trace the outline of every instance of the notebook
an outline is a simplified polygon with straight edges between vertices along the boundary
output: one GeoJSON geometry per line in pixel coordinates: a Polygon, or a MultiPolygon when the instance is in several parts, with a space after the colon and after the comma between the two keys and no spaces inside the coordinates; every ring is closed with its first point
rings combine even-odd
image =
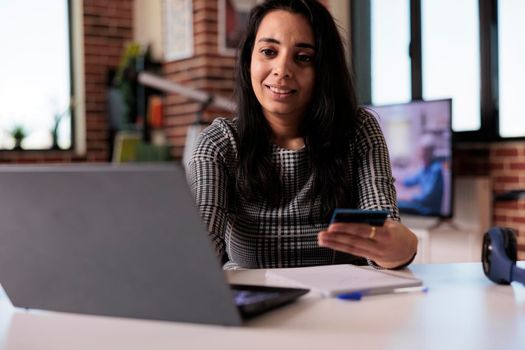
{"type": "Polygon", "coordinates": [[[19,307],[79,313],[160,320],[229,325],[240,325],[242,320],[290,302],[308,291],[304,289],[228,285],[187,185],[182,167],[173,165],[84,165],[29,166],[0,166],[0,282],[14,305],[19,307]]]}
{"type": "Polygon", "coordinates": [[[272,281],[286,282],[298,287],[308,288],[315,292],[328,297],[338,296],[346,293],[359,292],[366,294],[380,294],[392,292],[400,288],[422,286],[422,281],[414,277],[403,276],[392,271],[371,269],[373,268],[351,265],[335,265],[308,267],[302,268],[289,268],[268,270],[266,274],[267,280],[272,281]]]}

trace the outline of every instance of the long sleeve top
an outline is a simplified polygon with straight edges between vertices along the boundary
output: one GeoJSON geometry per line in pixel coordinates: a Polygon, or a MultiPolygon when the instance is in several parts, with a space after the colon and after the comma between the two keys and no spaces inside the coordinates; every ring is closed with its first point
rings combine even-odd
{"type": "MultiPolygon", "coordinates": [[[[227,262],[223,268],[261,268],[294,267],[343,263],[366,264],[366,259],[321,247],[317,244],[317,236],[320,231],[326,229],[329,224],[321,213],[320,200],[312,202],[313,175],[309,171],[309,161],[306,147],[298,150],[288,150],[273,144],[272,161],[280,170],[282,185],[282,198],[279,207],[271,207],[264,201],[248,200],[238,193],[236,186],[236,171],[238,159],[237,124],[235,119],[218,118],[202,132],[187,167],[188,181],[218,256],[227,262]]],[[[379,125],[375,117],[361,109],[354,140],[348,140],[350,149],[348,163],[346,179],[352,181],[357,192],[349,195],[356,196],[357,209],[387,209],[391,218],[399,220],[396,198],[387,147],[379,125]]]]}

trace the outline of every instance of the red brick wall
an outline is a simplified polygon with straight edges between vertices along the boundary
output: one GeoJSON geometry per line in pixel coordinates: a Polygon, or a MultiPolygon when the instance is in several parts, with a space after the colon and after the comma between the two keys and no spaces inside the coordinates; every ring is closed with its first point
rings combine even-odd
{"type": "MultiPolygon", "coordinates": [[[[492,185],[492,190],[495,196],[513,190],[525,189],[525,142],[506,142],[491,144],[469,144],[459,145],[454,152],[454,176],[486,176],[490,178],[492,185]]],[[[495,200],[493,207],[492,225],[514,228],[518,234],[518,259],[525,260],[525,199],[506,201],[495,200]]]]}
{"type": "Polygon", "coordinates": [[[133,0],[83,0],[84,19],[84,60],[85,82],[86,134],[87,151],[85,156],[75,156],[72,151],[0,151],[0,163],[28,163],[90,161],[108,161],[108,146],[106,104],[106,73],[109,67],[117,67],[126,43],[132,40],[133,30],[133,0]]]}
{"type": "MultiPolygon", "coordinates": [[[[491,177],[493,181],[493,189],[496,195],[511,190],[525,189],[525,142],[507,142],[492,145],[490,155],[491,177]]],[[[525,198],[512,201],[496,201],[494,204],[494,225],[499,225],[514,228],[518,233],[518,259],[525,260],[525,198]]]]}
{"type": "Polygon", "coordinates": [[[473,144],[464,146],[460,145],[456,146],[453,152],[453,174],[456,176],[490,176],[490,144],[478,144],[472,145],[473,144]]]}
{"type": "MultiPolygon", "coordinates": [[[[173,81],[195,88],[204,90],[231,99],[233,90],[233,69],[235,62],[234,56],[219,55],[218,42],[218,0],[193,0],[194,55],[192,58],[165,63],[163,69],[165,77],[173,81]]],[[[165,122],[167,139],[172,148],[172,155],[179,158],[183,153],[187,127],[195,122],[200,105],[181,96],[172,94],[165,97],[165,122]]],[[[209,121],[218,116],[229,116],[229,112],[207,109],[204,113],[204,118],[209,121]]]]}
{"type": "Polygon", "coordinates": [[[86,104],[86,117],[87,161],[105,161],[109,160],[108,149],[108,126],[106,112],[106,76],[108,68],[114,68],[118,65],[126,44],[133,39],[133,0],[119,0],[115,1],[97,0],[84,0],[84,45],[86,104]]]}

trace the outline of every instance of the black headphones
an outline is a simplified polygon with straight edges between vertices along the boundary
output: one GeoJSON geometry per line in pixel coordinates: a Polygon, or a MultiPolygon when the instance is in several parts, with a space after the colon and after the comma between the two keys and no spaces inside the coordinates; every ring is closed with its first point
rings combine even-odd
{"type": "Polygon", "coordinates": [[[499,284],[510,284],[513,280],[525,284],[525,269],[518,268],[516,265],[517,257],[517,241],[514,229],[499,227],[494,227],[484,234],[482,253],[482,264],[485,275],[492,281],[499,284]]]}

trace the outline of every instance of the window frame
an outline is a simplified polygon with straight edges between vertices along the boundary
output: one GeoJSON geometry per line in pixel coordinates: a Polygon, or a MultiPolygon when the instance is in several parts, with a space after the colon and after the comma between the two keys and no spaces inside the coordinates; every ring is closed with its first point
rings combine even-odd
{"type": "Polygon", "coordinates": [[[76,149],[76,110],[77,100],[76,89],[75,52],[75,48],[74,35],[75,27],[73,22],[75,17],[74,13],[72,0],[67,0],[68,14],[68,28],[69,58],[70,80],[70,95],[75,102],[74,105],[70,110],[70,120],[71,126],[70,134],[71,142],[70,147],[66,150],[69,151],[76,149]]]}
{"type": "MultiPolygon", "coordinates": [[[[525,136],[513,137],[502,137],[499,133],[499,111],[498,107],[499,99],[498,46],[498,0],[479,0],[480,73],[480,129],[471,131],[454,131],[454,141],[467,143],[472,142],[486,142],[515,141],[525,140],[525,136]]],[[[363,104],[371,104],[371,87],[371,1],[353,0],[351,4],[351,47],[354,64],[353,68],[359,96],[363,104]]],[[[410,0],[410,20],[411,40],[409,48],[409,56],[411,60],[411,73],[412,101],[421,100],[423,95],[422,66],[422,38],[421,0],[410,0]]]]}

